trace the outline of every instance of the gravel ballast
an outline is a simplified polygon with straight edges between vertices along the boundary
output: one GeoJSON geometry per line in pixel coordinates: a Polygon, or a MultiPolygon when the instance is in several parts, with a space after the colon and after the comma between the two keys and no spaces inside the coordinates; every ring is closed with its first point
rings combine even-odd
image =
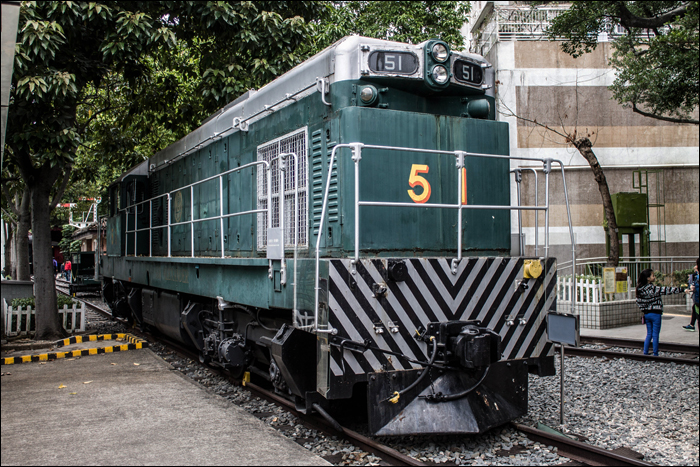
{"type": "MultiPolygon", "coordinates": [[[[540,422],[604,449],[629,448],[644,455],[644,460],[662,465],[698,465],[698,412],[699,378],[697,366],[644,362],[621,359],[584,358],[567,356],[565,360],[565,426],[559,426],[560,376],[541,378],[531,375],[529,379],[529,414],[514,421],[534,427],[540,422]]],[[[569,460],[558,455],[556,448],[531,441],[523,434],[507,426],[492,430],[484,435],[381,438],[381,442],[418,460],[447,465],[555,465],[565,463],[569,460]]],[[[150,348],[175,368],[209,390],[240,406],[308,449],[336,465],[379,465],[381,459],[345,441],[306,427],[294,416],[277,406],[253,395],[244,388],[234,385],[193,360],[184,359],[162,345],[155,342],[150,348]]],[[[125,330],[122,324],[96,319],[94,323],[100,332],[121,332],[125,330]]]]}

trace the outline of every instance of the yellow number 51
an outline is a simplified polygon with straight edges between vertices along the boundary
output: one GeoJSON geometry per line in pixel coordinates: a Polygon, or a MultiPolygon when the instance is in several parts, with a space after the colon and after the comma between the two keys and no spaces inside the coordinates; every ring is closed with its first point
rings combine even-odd
{"type": "Polygon", "coordinates": [[[422,189],[422,193],[420,195],[416,194],[414,190],[407,190],[408,194],[415,203],[424,203],[429,200],[431,193],[431,187],[428,181],[423,177],[417,174],[429,173],[429,169],[428,165],[412,164],[409,180],[409,185],[413,188],[419,185],[422,189]]]}

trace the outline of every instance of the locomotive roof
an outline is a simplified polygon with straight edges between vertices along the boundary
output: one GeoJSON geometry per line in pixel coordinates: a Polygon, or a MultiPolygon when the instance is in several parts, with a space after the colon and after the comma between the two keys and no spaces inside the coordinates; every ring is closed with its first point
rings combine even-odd
{"type": "MultiPolygon", "coordinates": [[[[204,146],[225,135],[239,130],[232,126],[233,118],[240,118],[250,123],[264,117],[266,112],[274,106],[276,110],[290,104],[296,100],[317,91],[317,78],[327,78],[330,84],[341,81],[360,79],[362,74],[360,62],[361,46],[388,48],[403,48],[416,52],[423,44],[413,45],[359,36],[347,36],[295,67],[258,90],[250,90],[207,118],[200,127],[122,175],[121,179],[129,175],[147,175],[150,170],[172,162],[191,150],[204,146]]],[[[485,63],[484,57],[459,51],[459,55],[481,63],[485,63]]]]}

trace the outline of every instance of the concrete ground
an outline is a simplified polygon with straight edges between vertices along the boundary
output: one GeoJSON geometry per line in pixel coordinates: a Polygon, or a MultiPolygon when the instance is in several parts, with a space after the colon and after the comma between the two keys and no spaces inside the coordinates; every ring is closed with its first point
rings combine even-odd
{"type": "MultiPolygon", "coordinates": [[[[700,323],[696,322],[696,332],[691,332],[686,330],[681,327],[690,324],[690,315],[679,315],[664,313],[662,317],[662,324],[659,339],[660,343],[673,343],[695,345],[700,345],[700,323]]],[[[601,330],[581,328],[579,335],[589,337],[600,337],[621,338],[639,340],[644,340],[647,332],[646,325],[641,324],[641,312],[640,314],[640,324],[601,330]]]]}
{"type": "Polygon", "coordinates": [[[1,465],[330,465],[243,410],[220,397],[207,392],[178,372],[148,349],[137,350],[41,363],[29,363],[2,366],[1,393],[1,465]]]}

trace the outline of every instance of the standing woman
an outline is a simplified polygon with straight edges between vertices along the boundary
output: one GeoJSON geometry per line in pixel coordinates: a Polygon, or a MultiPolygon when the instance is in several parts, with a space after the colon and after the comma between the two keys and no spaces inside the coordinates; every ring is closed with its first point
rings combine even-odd
{"type": "Polygon", "coordinates": [[[645,321],[647,328],[647,333],[644,344],[644,354],[649,355],[649,343],[653,341],[653,355],[658,357],[659,345],[659,336],[661,325],[663,310],[663,304],[661,295],[683,293],[686,288],[668,287],[662,287],[654,286],[655,277],[652,269],[646,269],[641,272],[637,281],[636,296],[637,305],[644,314],[645,321]]]}
{"type": "Polygon", "coordinates": [[[689,286],[692,296],[693,303],[691,313],[691,321],[689,325],[683,326],[684,329],[691,331],[695,331],[695,323],[700,313],[700,276],[699,272],[700,264],[700,257],[696,261],[696,265],[693,273],[690,277],[689,286]]]}

